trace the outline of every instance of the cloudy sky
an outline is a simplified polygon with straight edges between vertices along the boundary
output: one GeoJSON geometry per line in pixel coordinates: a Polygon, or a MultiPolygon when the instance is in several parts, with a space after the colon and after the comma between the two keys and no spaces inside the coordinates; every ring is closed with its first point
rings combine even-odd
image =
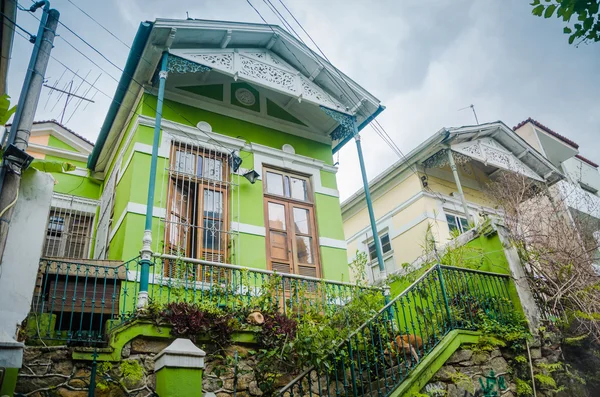
{"type": "MultiPolygon", "coordinates": [[[[531,15],[527,0],[494,1],[490,0],[394,0],[390,1],[316,0],[283,0],[334,64],[380,99],[387,109],[380,117],[380,123],[405,154],[441,128],[475,123],[471,109],[458,110],[474,103],[480,122],[502,120],[511,127],[529,116],[579,143],[581,154],[600,162],[600,44],[569,46],[558,19],[544,20],[531,15]]],[[[192,18],[263,22],[245,0],[180,0],[174,1],[142,0],[72,0],[125,43],[131,44],[140,21],[161,18],[186,18],[186,10],[192,18]]],[[[86,107],[83,103],[72,116],[76,103],[70,105],[64,119],[66,125],[92,140],[96,138],[121,72],[61,26],[53,53],[58,60],[89,81],[98,80],[96,85],[102,92],[88,91],[96,102],[86,107]],[[69,43],[85,54],[79,54],[69,43]]],[[[62,22],[85,39],[119,67],[123,67],[129,49],[97,25],[66,0],[52,0],[52,6],[60,11],[62,22]]],[[[371,129],[366,128],[363,141],[369,177],[375,176],[398,158],[371,129]]],[[[361,187],[354,144],[349,144],[340,152],[338,181],[342,199],[361,187]]],[[[17,101],[32,45],[16,35],[9,77],[9,94],[17,101]]],[[[57,93],[50,97],[44,88],[36,119],[59,119],[64,99],[56,105],[57,93]]],[[[64,86],[74,75],[52,59],[47,74],[50,85],[60,78],[59,86],[64,86]]],[[[33,33],[37,28],[37,21],[26,12],[18,12],[18,23],[33,33]]],[[[269,23],[280,23],[262,0],[251,0],[269,23]]],[[[30,0],[19,0],[21,5],[30,6],[30,0]]],[[[83,93],[88,87],[83,83],[78,92],[83,93]]],[[[271,1],[283,10],[279,0],[271,1]]],[[[74,78],[74,88],[82,82],[74,78]]]]}

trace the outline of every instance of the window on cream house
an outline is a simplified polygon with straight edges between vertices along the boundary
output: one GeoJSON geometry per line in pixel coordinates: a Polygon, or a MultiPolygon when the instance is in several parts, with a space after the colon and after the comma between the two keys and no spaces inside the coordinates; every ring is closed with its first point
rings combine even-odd
{"type": "MultiPolygon", "coordinates": [[[[380,234],[380,241],[382,252],[384,264],[387,273],[393,272],[395,269],[395,265],[392,247],[391,246],[391,241],[388,233],[380,234]]],[[[371,273],[371,281],[378,278],[374,276],[379,272],[378,266],[378,262],[375,244],[374,240],[371,240],[368,244],[369,257],[370,261],[371,273]]]]}
{"type": "Polygon", "coordinates": [[[468,221],[466,217],[449,213],[447,213],[446,218],[450,232],[457,230],[461,234],[469,230],[469,226],[468,221]]]}

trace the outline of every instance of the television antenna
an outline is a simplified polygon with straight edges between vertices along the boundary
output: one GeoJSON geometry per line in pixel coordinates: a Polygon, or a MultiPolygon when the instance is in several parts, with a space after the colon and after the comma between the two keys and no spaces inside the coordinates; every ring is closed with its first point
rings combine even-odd
{"type": "Polygon", "coordinates": [[[480,124],[478,120],[477,114],[476,113],[475,108],[473,104],[472,104],[468,106],[457,110],[460,111],[470,108],[471,108],[475,118],[476,124],[478,125],[480,124]]]}
{"type": "Polygon", "coordinates": [[[64,117],[68,106],[72,98],[77,98],[81,101],[85,101],[89,103],[96,103],[93,99],[84,97],[86,96],[77,95],[76,93],[79,87],[74,91],[72,91],[73,85],[73,79],[67,85],[66,90],[60,89],[53,86],[47,84],[43,84],[43,86],[49,88],[53,92],[55,91],[61,93],[66,95],[66,99],[60,118],[60,123],[63,124],[64,117]]]}

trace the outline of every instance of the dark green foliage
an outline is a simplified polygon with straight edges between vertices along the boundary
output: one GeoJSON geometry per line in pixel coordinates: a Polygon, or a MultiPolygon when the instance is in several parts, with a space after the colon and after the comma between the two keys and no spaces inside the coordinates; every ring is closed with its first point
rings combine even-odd
{"type": "Polygon", "coordinates": [[[540,17],[549,18],[554,15],[568,24],[563,29],[564,33],[569,35],[569,44],[573,44],[578,39],[577,45],[583,42],[596,42],[600,41],[600,20],[599,18],[600,0],[544,0],[534,0],[531,4],[533,7],[532,14],[540,17]],[[573,18],[576,22],[571,24],[573,18]]]}

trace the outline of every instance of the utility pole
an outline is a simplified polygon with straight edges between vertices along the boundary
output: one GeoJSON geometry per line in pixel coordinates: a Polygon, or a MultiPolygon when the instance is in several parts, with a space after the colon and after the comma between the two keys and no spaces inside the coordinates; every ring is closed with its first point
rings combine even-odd
{"type": "Polygon", "coordinates": [[[0,262],[4,253],[8,231],[14,207],[18,197],[18,192],[24,163],[19,161],[29,157],[25,152],[27,148],[35,114],[54,40],[60,14],[56,9],[49,9],[49,2],[41,1],[34,4],[30,10],[32,12],[43,5],[45,15],[41,19],[35,46],[32,52],[30,64],[20,96],[17,111],[8,139],[0,173],[0,237],[0,262]],[[7,155],[11,149],[14,156],[7,155]]]}

